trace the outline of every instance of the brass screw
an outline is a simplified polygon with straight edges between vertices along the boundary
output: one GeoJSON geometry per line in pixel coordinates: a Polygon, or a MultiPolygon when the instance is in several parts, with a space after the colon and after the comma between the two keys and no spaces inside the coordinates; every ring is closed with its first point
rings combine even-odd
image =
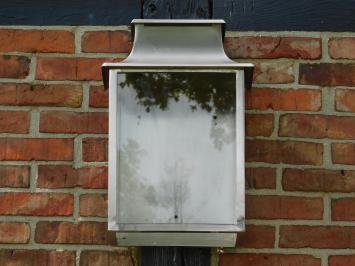
{"type": "Polygon", "coordinates": [[[218,255],[222,255],[224,252],[223,248],[222,247],[218,247],[220,248],[217,248],[217,253],[218,255]]]}

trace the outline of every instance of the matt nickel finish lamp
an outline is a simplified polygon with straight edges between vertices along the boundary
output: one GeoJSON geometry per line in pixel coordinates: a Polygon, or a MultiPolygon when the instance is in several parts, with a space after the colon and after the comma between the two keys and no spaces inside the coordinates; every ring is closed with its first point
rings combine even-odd
{"type": "Polygon", "coordinates": [[[109,194],[108,229],[118,232],[118,245],[127,246],[203,246],[234,247],[238,231],[244,231],[245,209],[244,156],[245,129],[244,122],[244,89],[250,86],[254,66],[249,63],[236,63],[226,56],[223,47],[225,21],[221,20],[132,20],[132,29],[134,43],[132,51],[126,60],[119,63],[105,63],[102,68],[105,86],[109,89],[109,194]]]}

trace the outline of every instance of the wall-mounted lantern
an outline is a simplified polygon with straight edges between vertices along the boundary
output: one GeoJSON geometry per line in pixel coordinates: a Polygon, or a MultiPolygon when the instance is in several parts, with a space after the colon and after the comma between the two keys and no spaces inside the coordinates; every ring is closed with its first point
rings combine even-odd
{"type": "Polygon", "coordinates": [[[102,68],[105,86],[109,88],[109,230],[118,231],[118,244],[124,246],[220,246],[230,247],[235,245],[237,232],[244,230],[244,88],[251,84],[253,65],[248,63],[235,63],[226,56],[223,48],[224,20],[133,20],[132,25],[134,44],[131,54],[122,63],[105,63],[102,68]]]}

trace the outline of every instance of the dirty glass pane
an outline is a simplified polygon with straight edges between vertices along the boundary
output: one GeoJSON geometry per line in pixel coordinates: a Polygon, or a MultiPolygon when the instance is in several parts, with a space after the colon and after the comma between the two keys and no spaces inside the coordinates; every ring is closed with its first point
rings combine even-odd
{"type": "Polygon", "coordinates": [[[235,190],[235,73],[128,73],[118,75],[119,142],[118,223],[196,223],[219,224],[234,224],[235,190]]]}

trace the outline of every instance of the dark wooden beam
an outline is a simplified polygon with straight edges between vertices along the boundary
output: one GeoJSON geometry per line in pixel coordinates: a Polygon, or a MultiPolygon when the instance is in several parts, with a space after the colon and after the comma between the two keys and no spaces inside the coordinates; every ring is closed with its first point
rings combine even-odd
{"type": "Polygon", "coordinates": [[[143,13],[142,16],[143,18],[152,19],[156,18],[159,19],[207,19],[212,17],[212,0],[142,0],[143,13]]]}
{"type": "Polygon", "coordinates": [[[343,0],[339,1],[335,0],[294,0],[290,1],[280,0],[214,0],[213,17],[224,19],[227,23],[227,30],[238,30],[242,31],[246,30],[255,31],[281,31],[285,30],[306,31],[355,31],[355,0],[343,0]]]}
{"type": "Polygon", "coordinates": [[[208,18],[212,13],[209,9],[213,9],[213,17],[226,20],[228,30],[272,31],[285,30],[318,31],[355,31],[355,0],[298,0],[294,1],[276,0],[144,0],[144,15],[141,6],[143,0],[37,0],[30,1],[25,0],[1,0],[0,17],[0,25],[128,25],[132,19],[141,17],[150,18],[208,18]]]}
{"type": "Polygon", "coordinates": [[[141,250],[141,266],[209,266],[211,263],[211,252],[210,248],[197,248],[175,247],[142,247],[141,250]]]}
{"type": "Polygon", "coordinates": [[[1,0],[0,9],[0,25],[126,25],[130,23],[133,18],[140,18],[141,12],[141,5],[140,0],[30,0],[1,0]]]}

